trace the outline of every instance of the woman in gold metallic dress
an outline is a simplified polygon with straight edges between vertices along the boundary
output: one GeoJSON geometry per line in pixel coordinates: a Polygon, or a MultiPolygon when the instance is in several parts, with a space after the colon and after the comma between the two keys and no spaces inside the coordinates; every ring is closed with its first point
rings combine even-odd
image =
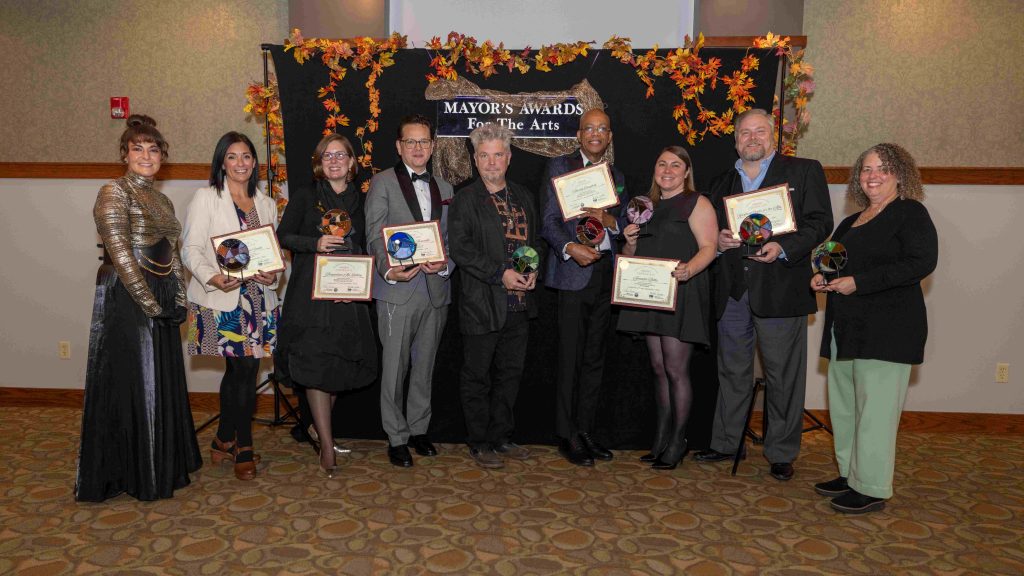
{"type": "Polygon", "coordinates": [[[90,337],[80,449],[75,492],[76,500],[99,502],[126,492],[141,501],[172,497],[174,490],[190,484],[189,474],[202,466],[188,400],[179,325],[185,320],[185,286],[177,250],[181,228],[169,199],[153,187],[153,180],[167,154],[167,144],[150,117],[132,115],[120,140],[120,154],[127,167],[126,175],[102,186],[93,211],[106,256],[98,272],[90,337]]]}

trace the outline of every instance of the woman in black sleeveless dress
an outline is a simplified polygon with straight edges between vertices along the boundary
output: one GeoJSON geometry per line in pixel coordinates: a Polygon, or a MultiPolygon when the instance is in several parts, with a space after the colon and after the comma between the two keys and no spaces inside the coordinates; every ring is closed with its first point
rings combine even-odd
{"type": "Polygon", "coordinates": [[[679,146],[668,146],[658,158],[649,195],[654,205],[654,215],[646,225],[647,236],[639,238],[640,227],[633,223],[624,229],[626,243],[622,253],[629,256],[667,258],[681,261],[672,274],[679,283],[676,308],[673,312],[630,308],[620,312],[617,330],[645,334],[655,380],[655,396],[657,407],[656,432],[651,452],[641,457],[641,461],[652,462],[655,469],[674,469],[686,451],[685,430],[693,395],[689,375],[689,366],[693,345],[708,345],[709,281],[705,270],[716,255],[717,218],[711,203],[696,191],[693,182],[692,163],[686,150],[679,146]]]}

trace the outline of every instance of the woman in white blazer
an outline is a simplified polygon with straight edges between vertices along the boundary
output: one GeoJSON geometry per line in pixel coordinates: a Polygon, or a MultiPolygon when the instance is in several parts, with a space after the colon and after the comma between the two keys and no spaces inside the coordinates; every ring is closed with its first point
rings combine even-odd
{"type": "Polygon", "coordinates": [[[237,132],[228,132],[217,143],[211,166],[210,186],[198,190],[188,208],[185,219],[182,246],[182,260],[193,276],[186,291],[189,301],[187,344],[189,355],[223,356],[226,362],[226,370],[220,386],[220,424],[211,446],[211,459],[215,464],[227,460],[233,462],[235,476],[242,481],[254,479],[259,458],[253,453],[252,418],[255,410],[258,373],[261,358],[272,356],[276,343],[279,306],[276,290],[278,274],[253,271],[242,280],[225,275],[218,265],[212,237],[270,224],[277,226],[277,211],[275,201],[258,189],[259,167],[256,151],[249,138],[237,132]]]}

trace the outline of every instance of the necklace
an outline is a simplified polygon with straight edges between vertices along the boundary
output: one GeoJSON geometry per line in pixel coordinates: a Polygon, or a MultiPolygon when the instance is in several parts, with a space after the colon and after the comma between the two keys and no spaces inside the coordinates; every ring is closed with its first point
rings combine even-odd
{"type": "Polygon", "coordinates": [[[898,195],[894,195],[893,197],[879,204],[869,206],[863,210],[856,220],[854,225],[857,226],[862,225],[870,221],[880,214],[887,206],[899,197],[898,195]]]}

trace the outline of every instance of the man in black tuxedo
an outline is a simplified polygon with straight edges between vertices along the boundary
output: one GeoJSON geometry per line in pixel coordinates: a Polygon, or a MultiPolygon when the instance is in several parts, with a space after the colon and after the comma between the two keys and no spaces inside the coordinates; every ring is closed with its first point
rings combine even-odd
{"type": "Polygon", "coordinates": [[[581,116],[577,137],[580,144],[579,150],[550,160],[544,173],[542,196],[544,200],[542,235],[550,246],[544,284],[558,291],[558,314],[559,360],[556,395],[556,432],[559,438],[559,453],[571,463],[580,466],[593,466],[595,459],[611,460],[614,456],[591,436],[603,377],[604,343],[610,317],[611,286],[615,246],[612,239],[625,227],[620,219],[627,198],[624,175],[614,166],[609,165],[620,203],[608,210],[589,208],[586,214],[599,220],[605,225],[605,235],[600,245],[592,247],[576,241],[575,229],[578,219],[564,220],[550,179],[602,161],[612,140],[611,121],[604,111],[592,108],[581,116]]]}
{"type": "Polygon", "coordinates": [[[752,392],[755,336],[761,355],[766,381],[765,417],[769,420],[763,451],[771,466],[771,475],[782,482],[793,477],[793,462],[799,453],[805,395],[807,315],[816,312],[816,299],[809,287],[811,275],[809,253],[831,233],[834,224],[825,174],[819,162],[775,153],[774,118],[762,109],[751,109],[737,116],[734,126],[738,159],[734,168],[712,181],[711,193],[721,229],[718,239],[719,256],[716,267],[715,303],[718,320],[718,372],[720,385],[713,426],[711,449],[697,453],[697,461],[710,462],[731,459],[744,431],[746,412],[752,392]],[[726,220],[724,197],[788,182],[797,228],[795,232],[773,237],[752,257],[744,258],[726,220]]]}
{"type": "Polygon", "coordinates": [[[512,131],[498,124],[484,124],[470,133],[478,179],[457,193],[451,207],[449,234],[452,258],[460,271],[459,323],[464,345],[463,365],[460,374],[460,391],[471,457],[483,468],[503,468],[505,458],[526,460],[530,451],[510,441],[514,425],[513,410],[525,363],[530,318],[536,318],[538,307],[534,294],[538,273],[519,274],[511,265],[512,254],[521,246],[536,247],[539,220],[531,194],[523,187],[504,178],[510,163],[512,131]]]}

